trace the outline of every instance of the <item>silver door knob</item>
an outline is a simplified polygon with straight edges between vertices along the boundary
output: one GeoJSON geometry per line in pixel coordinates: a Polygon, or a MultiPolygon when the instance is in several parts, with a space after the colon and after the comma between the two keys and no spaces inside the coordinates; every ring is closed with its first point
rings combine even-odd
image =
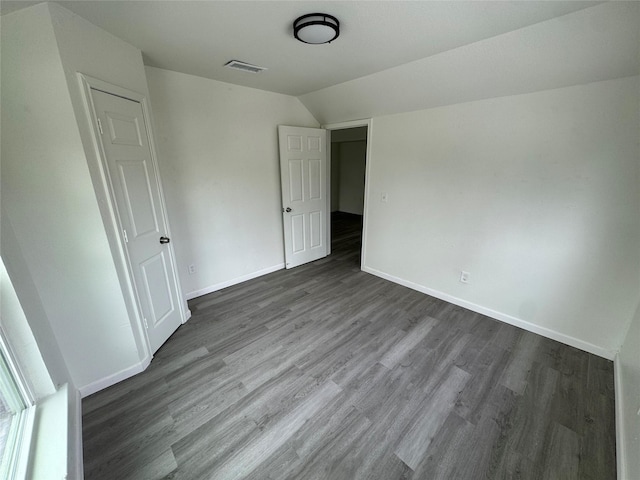
{"type": "Polygon", "coordinates": [[[168,244],[170,241],[169,237],[161,236],[159,242],[160,240],[160,244],[168,244]]]}

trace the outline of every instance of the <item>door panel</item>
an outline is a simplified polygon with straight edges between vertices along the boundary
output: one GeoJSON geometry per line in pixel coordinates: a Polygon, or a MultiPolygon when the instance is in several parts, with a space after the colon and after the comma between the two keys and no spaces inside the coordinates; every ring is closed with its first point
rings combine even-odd
{"type": "MultiPolygon", "coordinates": [[[[307,141],[308,149],[310,152],[320,152],[324,149],[322,149],[321,136],[308,135],[307,137],[307,141]]],[[[323,133],[324,135],[324,130],[323,133]]]]}
{"type": "Polygon", "coordinates": [[[323,234],[322,227],[322,211],[316,211],[314,212],[310,212],[310,235],[309,233],[310,241],[310,246],[313,248],[322,246],[322,238],[323,234]]]}
{"type": "Polygon", "coordinates": [[[305,223],[303,215],[291,215],[291,224],[292,238],[293,242],[292,249],[293,253],[299,253],[304,251],[305,245],[305,223]]]}
{"type": "Polygon", "coordinates": [[[289,183],[290,187],[289,202],[303,201],[303,161],[300,159],[293,160],[289,160],[289,176],[290,174],[289,183]]]}
{"type": "Polygon", "coordinates": [[[119,175],[119,179],[123,187],[127,209],[130,218],[133,237],[136,238],[142,235],[154,232],[159,232],[158,222],[156,215],[151,191],[152,187],[150,182],[146,160],[134,161],[119,161],[118,159],[117,163],[119,175]]]}
{"type": "Polygon", "coordinates": [[[288,134],[286,138],[287,138],[288,151],[293,152],[295,151],[302,152],[302,135],[288,134]]]}
{"type": "Polygon", "coordinates": [[[174,311],[175,307],[172,300],[171,290],[167,280],[169,273],[165,256],[165,252],[161,252],[157,255],[150,258],[140,265],[143,275],[145,290],[149,304],[152,310],[152,315],[153,327],[164,321],[166,317],[174,311]]]}
{"type": "Polygon", "coordinates": [[[327,161],[325,145],[326,141],[326,131],[319,129],[297,127],[279,126],[280,157],[286,268],[291,268],[323,257],[328,254],[328,247],[326,243],[326,223],[329,206],[326,188],[326,175],[327,161]]]}
{"type": "Polygon", "coordinates": [[[321,173],[322,164],[319,159],[310,159],[308,163],[309,173],[309,200],[322,200],[322,171],[321,173]]]}
{"type": "Polygon", "coordinates": [[[160,244],[160,237],[166,236],[167,230],[162,211],[159,183],[152,159],[142,106],[138,102],[93,89],[91,92],[96,113],[103,131],[100,136],[106,159],[107,171],[112,188],[118,217],[125,241],[125,246],[133,278],[138,301],[146,326],[151,349],[154,353],[169,337],[183,321],[171,247],[166,244],[160,244]]]}
{"type": "Polygon", "coordinates": [[[124,145],[141,146],[143,145],[139,122],[137,118],[133,118],[113,112],[105,112],[109,128],[110,140],[112,144],[124,145]]]}

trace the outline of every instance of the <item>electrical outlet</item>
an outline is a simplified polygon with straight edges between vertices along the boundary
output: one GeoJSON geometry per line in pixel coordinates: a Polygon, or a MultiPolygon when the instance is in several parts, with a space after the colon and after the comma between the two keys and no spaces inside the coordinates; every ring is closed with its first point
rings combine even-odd
{"type": "Polygon", "coordinates": [[[188,267],[188,270],[189,274],[195,274],[196,272],[196,268],[194,264],[190,264],[188,267]]]}
{"type": "Polygon", "coordinates": [[[465,283],[469,283],[469,281],[470,273],[465,271],[461,271],[460,276],[460,282],[465,283]]]}

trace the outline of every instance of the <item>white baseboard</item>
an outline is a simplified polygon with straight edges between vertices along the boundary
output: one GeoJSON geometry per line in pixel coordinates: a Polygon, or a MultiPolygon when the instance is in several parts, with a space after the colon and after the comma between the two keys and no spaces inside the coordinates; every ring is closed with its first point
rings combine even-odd
{"type": "Polygon", "coordinates": [[[285,268],[285,264],[283,263],[262,269],[227,281],[222,282],[200,289],[187,293],[185,298],[188,300],[204,295],[253,279],[285,268]]]}
{"type": "Polygon", "coordinates": [[[150,364],[152,357],[148,357],[140,362],[113,374],[107,376],[79,388],[80,395],[83,398],[104,389],[144,371],[150,364]]]}
{"type": "Polygon", "coordinates": [[[366,272],[379,277],[462,307],[529,331],[610,360],[614,359],[615,353],[598,346],[542,326],[537,325],[501,312],[496,311],[453,296],[386,273],[363,265],[362,270],[366,272]]]}
{"type": "Polygon", "coordinates": [[[625,439],[624,430],[625,426],[624,419],[624,395],[622,383],[622,368],[620,363],[618,354],[615,355],[614,362],[615,413],[616,433],[616,450],[617,472],[617,480],[626,480],[626,451],[624,437],[625,439]]]}

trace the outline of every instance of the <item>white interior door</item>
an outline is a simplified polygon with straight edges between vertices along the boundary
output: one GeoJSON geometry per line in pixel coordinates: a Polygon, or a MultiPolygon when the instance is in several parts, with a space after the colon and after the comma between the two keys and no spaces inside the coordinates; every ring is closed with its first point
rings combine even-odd
{"type": "Polygon", "coordinates": [[[140,307],[144,320],[152,352],[156,351],[182,323],[181,307],[174,269],[173,256],[166,233],[167,227],[164,218],[158,180],[152,157],[142,106],[137,102],[91,88],[92,96],[110,180],[130,266],[140,307]]]}
{"type": "Polygon", "coordinates": [[[279,126],[280,169],[281,173],[283,217],[285,248],[285,260],[286,268],[290,268],[325,257],[328,253],[327,236],[327,216],[329,207],[326,182],[327,163],[326,140],[326,131],[322,129],[284,126],[279,126]]]}

